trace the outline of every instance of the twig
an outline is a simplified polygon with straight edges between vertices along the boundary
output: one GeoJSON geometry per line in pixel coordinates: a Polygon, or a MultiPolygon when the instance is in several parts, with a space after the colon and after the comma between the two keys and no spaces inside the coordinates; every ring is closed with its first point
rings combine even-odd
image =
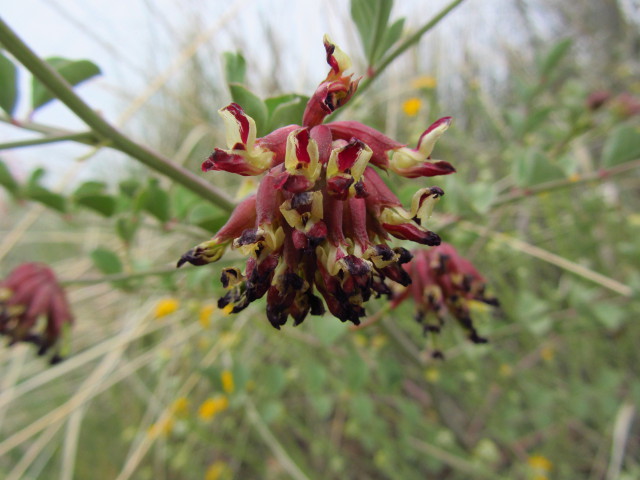
{"type": "Polygon", "coordinates": [[[280,464],[289,474],[295,480],[310,480],[308,476],[302,471],[289,455],[285,449],[263,421],[251,400],[247,397],[245,400],[245,406],[248,417],[251,423],[255,428],[257,432],[268,447],[277,459],[280,464]]]}
{"type": "Polygon", "coordinates": [[[640,158],[624,163],[608,169],[605,169],[583,175],[577,179],[561,179],[542,183],[525,188],[516,190],[516,191],[497,198],[492,204],[493,208],[518,201],[524,198],[565,188],[569,188],[582,185],[594,181],[603,181],[614,175],[619,175],[630,171],[640,167],[640,158]]]}
{"type": "Polygon", "coordinates": [[[499,232],[490,231],[484,227],[477,225],[467,221],[461,221],[457,224],[466,229],[491,237],[496,240],[509,246],[515,250],[519,251],[554,265],[599,285],[625,297],[631,297],[633,292],[630,287],[609,277],[603,275],[548,251],[530,244],[521,240],[499,232]]]}

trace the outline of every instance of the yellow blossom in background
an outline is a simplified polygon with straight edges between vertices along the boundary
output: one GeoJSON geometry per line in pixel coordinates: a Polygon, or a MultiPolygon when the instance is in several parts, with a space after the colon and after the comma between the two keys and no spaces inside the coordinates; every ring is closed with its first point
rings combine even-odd
{"type": "Polygon", "coordinates": [[[427,89],[434,89],[437,85],[437,81],[435,77],[426,75],[423,75],[412,80],[411,85],[413,88],[418,89],[422,88],[427,89]]]}
{"type": "Polygon", "coordinates": [[[544,346],[540,351],[540,356],[543,360],[547,362],[551,362],[553,359],[555,355],[555,351],[553,347],[551,346],[544,346]]]}
{"type": "Polygon", "coordinates": [[[206,400],[200,405],[199,409],[198,414],[201,419],[206,421],[211,420],[214,416],[223,411],[227,409],[229,404],[227,397],[222,395],[218,395],[220,396],[213,397],[206,400]]]}
{"type": "Polygon", "coordinates": [[[568,178],[569,181],[572,182],[578,182],[581,178],[581,176],[577,173],[572,173],[568,178]]]}
{"type": "Polygon", "coordinates": [[[371,345],[374,349],[378,349],[383,347],[387,342],[387,337],[383,334],[377,334],[372,337],[371,341],[371,345]]]}
{"type": "Polygon", "coordinates": [[[160,300],[157,304],[155,308],[154,315],[155,318],[161,318],[165,316],[169,315],[175,312],[179,308],[180,304],[179,300],[175,298],[166,298],[160,300]]]}
{"type": "Polygon", "coordinates": [[[499,368],[499,374],[504,377],[510,377],[513,373],[513,368],[508,364],[501,364],[499,368]]]}
{"type": "Polygon", "coordinates": [[[440,373],[438,369],[434,367],[430,367],[425,370],[424,375],[425,379],[430,383],[436,383],[439,381],[440,377],[440,373]]]}
{"type": "Polygon", "coordinates": [[[175,415],[184,417],[188,414],[189,402],[186,397],[180,397],[173,402],[171,409],[175,415]]]}
{"type": "Polygon", "coordinates": [[[199,311],[199,322],[202,327],[206,329],[210,327],[211,323],[211,316],[215,310],[215,306],[211,304],[207,304],[202,306],[199,311]]]}
{"type": "Polygon", "coordinates": [[[223,390],[228,394],[233,393],[235,387],[233,375],[231,371],[226,370],[221,373],[221,381],[223,390]]]}
{"type": "Polygon", "coordinates": [[[220,480],[224,478],[229,478],[229,473],[230,473],[228,465],[222,461],[216,461],[210,465],[206,471],[204,479],[207,480],[220,480]]]}
{"type": "Polygon", "coordinates": [[[402,109],[407,116],[413,116],[417,115],[422,105],[422,101],[419,98],[413,97],[403,102],[402,109]]]}
{"type": "Polygon", "coordinates": [[[528,458],[527,462],[531,468],[535,471],[535,480],[541,480],[546,477],[546,473],[550,472],[552,468],[552,462],[545,457],[541,455],[533,455],[528,458]]]}

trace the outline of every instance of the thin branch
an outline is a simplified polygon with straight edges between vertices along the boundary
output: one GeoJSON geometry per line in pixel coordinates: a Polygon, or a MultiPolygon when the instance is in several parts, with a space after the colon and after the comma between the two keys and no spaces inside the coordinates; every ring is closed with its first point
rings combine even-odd
{"type": "Polygon", "coordinates": [[[10,142],[0,144],[0,151],[4,150],[27,147],[42,145],[67,141],[72,141],[94,145],[100,143],[100,140],[91,132],[81,132],[79,133],[69,134],[49,136],[42,137],[10,142]]]}
{"type": "Polygon", "coordinates": [[[234,202],[225,194],[199,177],[146,147],[135,142],[123,134],[106,121],[77,95],[67,81],[55,70],[35,54],[15,33],[4,21],[0,18],[0,43],[41,82],[54,96],[60,100],[92,129],[98,135],[111,142],[113,148],[125,153],[156,171],[168,177],[181,184],[199,196],[228,211],[234,209],[234,202]]]}
{"type": "Polygon", "coordinates": [[[623,174],[640,167],[640,159],[636,159],[608,169],[604,169],[584,175],[576,179],[571,178],[565,179],[555,180],[538,184],[530,187],[524,188],[498,198],[492,204],[493,208],[518,201],[524,198],[565,188],[569,188],[582,185],[594,181],[605,181],[611,176],[623,174]]]}
{"type": "Polygon", "coordinates": [[[632,288],[618,281],[589,269],[565,258],[506,234],[498,232],[492,231],[486,228],[467,221],[461,221],[456,224],[468,230],[490,237],[509,246],[515,250],[519,251],[568,271],[610,290],[620,295],[627,297],[631,297],[633,293],[632,288]]]}

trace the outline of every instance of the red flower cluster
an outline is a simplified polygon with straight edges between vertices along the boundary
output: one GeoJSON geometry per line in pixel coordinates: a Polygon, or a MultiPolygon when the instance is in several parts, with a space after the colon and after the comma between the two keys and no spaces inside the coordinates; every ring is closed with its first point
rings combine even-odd
{"type": "Polygon", "coordinates": [[[219,110],[226,127],[227,149],[216,148],[202,166],[203,171],[222,170],[246,176],[264,173],[256,193],[239,204],[227,222],[212,238],[185,253],[177,264],[203,265],[218,260],[229,245],[249,257],[244,273],[236,268],[224,268],[221,281],[228,292],[219,302],[220,307],[231,313],[239,312],[256,299],[267,296],[267,316],[273,327],[280,328],[290,315],[298,325],[308,314],[321,315],[327,307],[336,318],[358,324],[365,314],[363,304],[373,295],[390,294],[389,280],[407,286],[412,280],[402,267],[412,256],[405,248],[391,248],[387,243],[390,236],[431,246],[440,244],[440,237],[425,227],[431,211],[444,192],[438,187],[421,188],[414,195],[409,209],[405,209],[381,178],[374,167],[410,178],[448,174],[456,171],[448,162],[431,160],[430,156],[437,140],[451,124],[450,116],[438,120],[423,133],[414,150],[361,123],[350,121],[339,121],[322,124],[326,116],[345,104],[357,89],[358,81],[342,74],[350,67],[350,59],[325,36],[324,44],[331,69],[308,103],[300,125],[289,125],[257,139],[255,122],[236,103],[219,110]]]}
{"type": "MultiPolygon", "coordinates": [[[[37,263],[25,263],[14,269],[5,280],[0,282],[0,334],[8,336],[11,344],[22,341],[32,343],[39,347],[38,355],[43,355],[52,347],[56,346],[65,326],[69,325],[74,321],[63,289],[58,283],[54,273],[45,265],[37,263]],[[35,332],[38,321],[42,316],[46,319],[46,324],[42,332],[35,332]]],[[[58,347],[50,362],[55,363],[62,360],[58,347]]]]}
{"type": "Polygon", "coordinates": [[[424,326],[425,332],[439,332],[444,323],[444,315],[449,312],[467,332],[470,340],[476,343],[484,343],[488,340],[478,335],[470,315],[470,302],[475,301],[498,307],[498,300],[486,294],[486,281],[470,262],[458,254],[454,247],[446,243],[442,243],[437,247],[427,250],[414,250],[412,261],[403,266],[412,279],[412,284],[392,300],[392,309],[411,296],[416,304],[416,320],[424,326]],[[431,315],[437,322],[429,321],[431,315]]]}

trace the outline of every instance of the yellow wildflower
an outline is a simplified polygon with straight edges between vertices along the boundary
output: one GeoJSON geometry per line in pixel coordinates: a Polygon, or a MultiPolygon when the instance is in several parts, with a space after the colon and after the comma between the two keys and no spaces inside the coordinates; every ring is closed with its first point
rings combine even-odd
{"type": "Polygon", "coordinates": [[[552,468],[552,462],[545,457],[541,455],[531,455],[527,461],[530,467],[537,471],[541,473],[549,472],[552,468]]]}
{"type": "Polygon", "coordinates": [[[220,396],[213,397],[206,400],[200,405],[199,409],[198,414],[201,419],[206,421],[211,420],[214,416],[223,411],[227,409],[229,403],[227,397],[222,395],[218,395],[220,396]]]}
{"type": "Polygon", "coordinates": [[[440,377],[440,373],[438,369],[433,367],[432,367],[425,369],[424,375],[425,379],[430,383],[436,383],[439,381],[440,377]]]}
{"type": "Polygon", "coordinates": [[[216,461],[210,465],[207,470],[205,474],[205,480],[219,480],[229,476],[229,470],[228,466],[225,462],[221,461],[216,461]]]}
{"type": "Polygon", "coordinates": [[[374,349],[378,349],[383,347],[387,342],[387,338],[385,335],[381,334],[376,334],[378,335],[374,335],[371,339],[371,345],[374,349]]]}
{"type": "Polygon", "coordinates": [[[420,99],[416,97],[412,97],[403,102],[402,107],[404,113],[408,116],[413,116],[417,115],[421,107],[422,103],[420,99]]]}
{"type": "Polygon", "coordinates": [[[437,85],[437,81],[435,77],[426,75],[424,75],[414,79],[411,83],[412,87],[417,89],[421,88],[428,89],[434,89],[437,85]]]}
{"type": "Polygon", "coordinates": [[[581,180],[581,176],[577,173],[572,173],[568,178],[569,181],[572,182],[577,182],[581,180]]]}
{"type": "Polygon", "coordinates": [[[200,325],[204,328],[209,328],[211,324],[211,317],[215,309],[214,305],[208,304],[202,306],[199,311],[199,321],[200,325]]]}
{"type": "Polygon", "coordinates": [[[504,377],[510,377],[513,373],[513,368],[508,364],[505,363],[500,365],[499,370],[499,374],[504,377]]]}
{"type": "Polygon", "coordinates": [[[171,409],[174,414],[178,416],[185,416],[188,414],[189,402],[186,397],[180,397],[174,401],[172,405],[171,409]]]}
{"type": "Polygon", "coordinates": [[[544,346],[540,351],[540,356],[543,360],[547,362],[551,362],[553,359],[555,355],[555,351],[553,347],[554,346],[544,346]]]}
{"type": "Polygon", "coordinates": [[[175,312],[179,308],[180,304],[178,299],[174,298],[166,298],[162,299],[157,303],[154,314],[155,318],[160,318],[171,314],[175,312]]]}
{"type": "Polygon", "coordinates": [[[228,394],[233,393],[235,387],[233,375],[231,371],[226,370],[221,373],[221,381],[223,390],[228,394]]]}

